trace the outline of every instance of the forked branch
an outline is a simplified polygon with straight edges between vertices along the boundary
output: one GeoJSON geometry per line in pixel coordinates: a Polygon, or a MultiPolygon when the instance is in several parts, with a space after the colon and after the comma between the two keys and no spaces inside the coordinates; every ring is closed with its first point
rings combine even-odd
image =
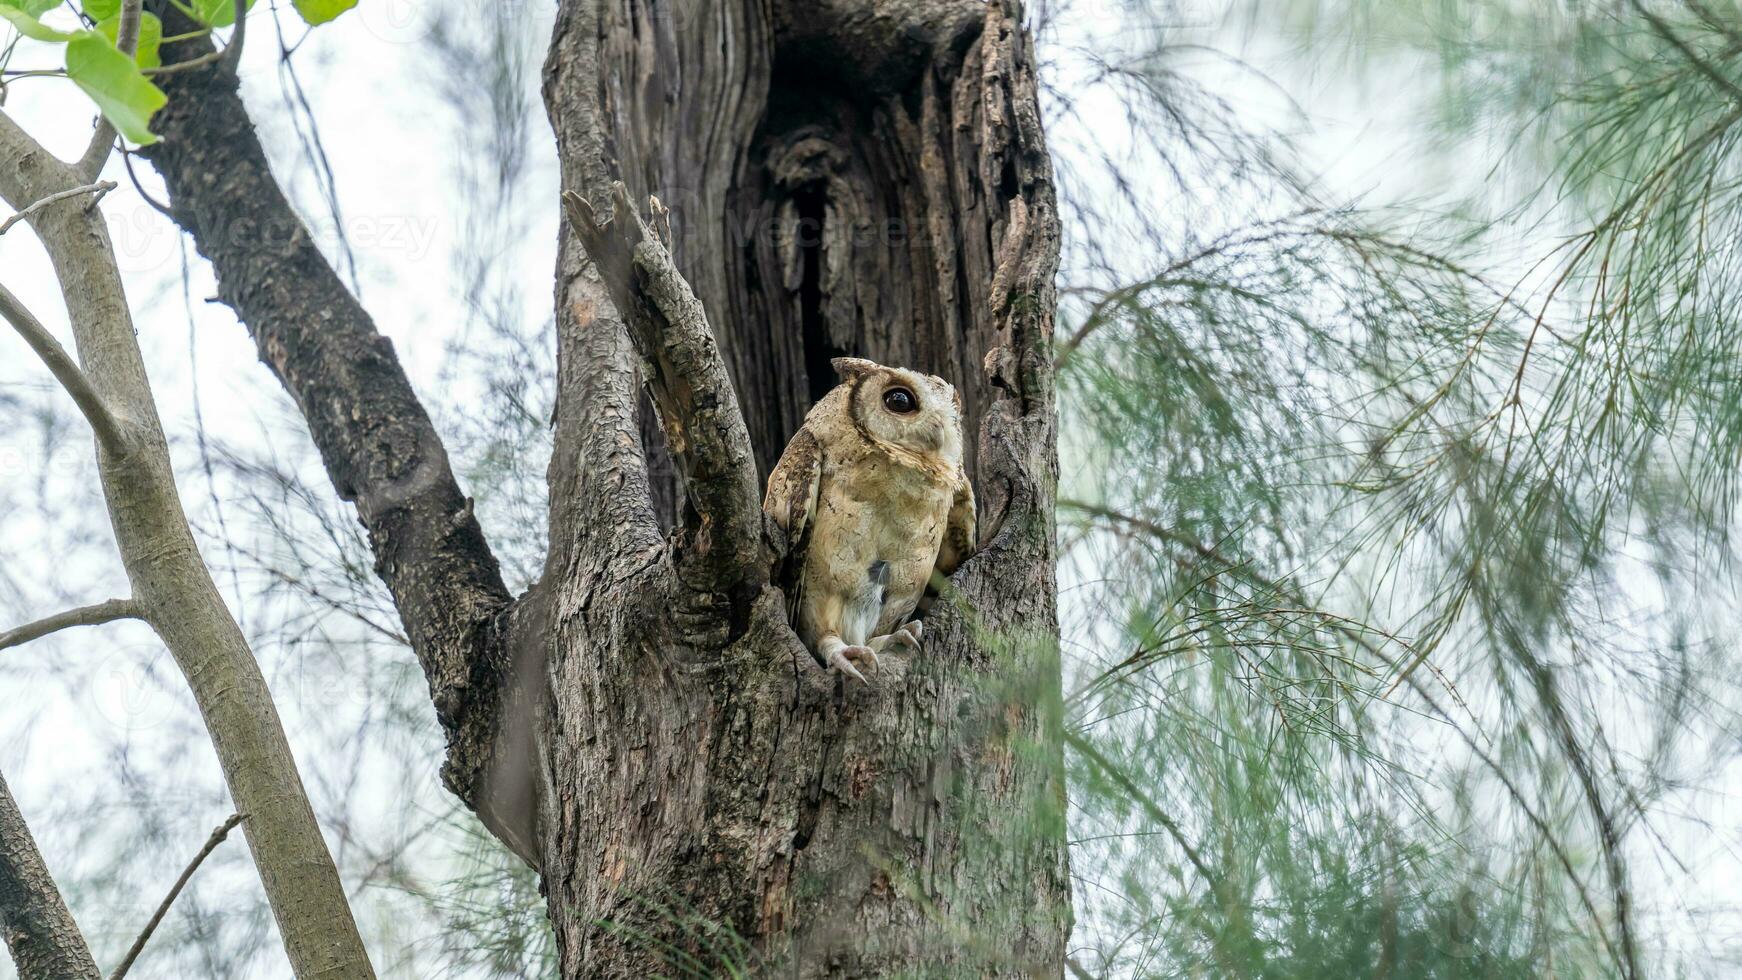
{"type": "Polygon", "coordinates": [[[9,290],[0,285],[0,315],[9,321],[36,353],[56,379],[72,398],[91,426],[104,450],[118,456],[125,451],[127,445],[126,428],[122,421],[113,413],[75,361],[52,335],[9,290]]]}
{"type": "Polygon", "coordinates": [[[682,473],[693,512],[686,516],[686,553],[680,556],[680,567],[694,567],[701,577],[686,576],[686,584],[696,588],[753,596],[766,570],[761,550],[762,521],[758,477],[747,428],[734,389],[702,305],[674,263],[673,258],[631,202],[624,183],[612,182],[612,216],[601,221],[587,200],[570,190],[563,197],[568,219],[603,280],[641,358],[646,381],[669,448],[682,473]]]}
{"type": "MultiPolygon", "coordinates": [[[[265,362],[300,408],[337,494],[357,507],[377,563],[425,674],[448,741],[447,783],[495,829],[504,825],[482,794],[480,775],[491,761],[505,662],[496,621],[513,601],[439,436],[391,345],[333,269],[274,177],[232,72],[204,68],[156,77],[170,101],[152,119],[161,140],[142,151],[163,176],[172,213],[214,267],[220,300],[234,308],[265,362]],[[263,229],[261,234],[235,235],[237,228],[263,229]]],[[[164,20],[164,62],[179,65],[214,53],[209,34],[172,0],[150,0],[149,9],[164,20]]],[[[253,833],[270,815],[254,812],[253,833]]]]}
{"type": "Polygon", "coordinates": [[[108,192],[118,186],[112,181],[103,181],[72,188],[49,195],[24,208],[0,223],[0,235],[3,235],[17,223],[57,202],[89,194],[94,195],[86,207],[93,206],[108,192]]]}

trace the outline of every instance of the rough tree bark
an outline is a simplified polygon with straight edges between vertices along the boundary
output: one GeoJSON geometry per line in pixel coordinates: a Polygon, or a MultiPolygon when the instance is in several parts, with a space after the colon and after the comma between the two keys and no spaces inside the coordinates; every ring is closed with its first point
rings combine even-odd
{"type": "Polygon", "coordinates": [[[96,980],[100,975],[89,949],[48,870],[4,778],[0,776],[0,935],[11,952],[20,980],[96,980]]]}
{"type": "MultiPolygon", "coordinates": [[[[1056,461],[1050,343],[1059,229],[1038,111],[1032,52],[1014,0],[563,0],[545,68],[545,91],[566,187],[612,218],[603,227],[565,228],[557,277],[559,400],[551,476],[551,542],[542,581],[510,603],[473,518],[392,351],[323,260],[276,188],[230,78],[202,70],[166,76],[161,146],[152,149],[176,214],[217,269],[221,290],[303,410],[340,494],[355,500],[424,668],[451,745],[444,778],[509,845],[540,870],[566,977],[635,977],[745,963],[793,976],[1059,976],[1069,927],[1052,514],[1056,461]],[[812,401],[834,383],[826,364],[844,352],[940,373],[958,385],[977,436],[982,552],[955,573],[916,656],[890,656],[870,687],[847,687],[817,666],[786,625],[754,509],[756,489],[812,401]],[[613,180],[670,205],[647,226],[610,192],[613,180]]],[[[164,57],[183,61],[206,43],[194,38],[164,57]]]]}

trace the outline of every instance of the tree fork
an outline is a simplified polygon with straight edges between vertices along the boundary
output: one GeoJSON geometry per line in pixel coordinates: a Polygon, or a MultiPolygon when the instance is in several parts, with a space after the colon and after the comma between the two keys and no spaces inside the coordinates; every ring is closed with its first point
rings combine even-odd
{"type": "Polygon", "coordinates": [[[820,387],[806,369],[822,360],[807,342],[941,373],[963,389],[969,422],[980,427],[979,479],[989,540],[934,610],[921,653],[894,657],[871,689],[844,691],[796,644],[774,592],[756,602],[748,629],[718,653],[645,609],[685,532],[660,549],[657,528],[708,520],[710,505],[691,488],[650,489],[646,458],[686,448],[645,444],[637,417],[635,310],[620,312],[622,263],[565,234],[558,272],[560,395],[552,479],[552,557],[514,642],[535,650],[552,677],[550,732],[562,735],[541,815],[546,885],[566,975],[634,976],[683,964],[713,970],[741,960],[801,976],[1059,975],[1068,925],[1052,509],[1056,473],[1050,343],[1059,232],[1028,47],[1014,3],[878,3],[876,30],[865,30],[870,3],[614,5],[562,3],[544,80],[568,193],[602,203],[617,179],[670,205],[670,252],[710,320],[765,473],[820,387]],[[683,513],[654,516],[651,500],[683,500],[683,513]]]}
{"type": "MultiPolygon", "coordinates": [[[[232,74],[216,63],[158,79],[170,100],[153,122],[163,141],[143,151],[164,177],[175,218],[215,267],[220,297],[246,325],[263,361],[297,402],[339,497],[356,505],[376,558],[376,571],[388,586],[424,673],[449,744],[443,782],[530,863],[524,783],[527,759],[514,759],[501,779],[493,779],[493,754],[506,667],[500,641],[501,620],[508,614],[510,596],[470,504],[453,475],[444,447],[391,346],[323,257],[271,173],[232,74]]],[[[215,52],[210,39],[169,0],[150,0],[147,6],[162,18],[166,35],[185,38],[164,46],[164,60],[191,61],[215,52]]]]}
{"type": "Polygon", "coordinates": [[[304,412],[338,492],[358,505],[449,734],[448,784],[541,873],[565,977],[632,977],[749,964],[799,976],[1060,975],[1069,925],[1052,508],[1056,473],[1050,346],[1059,232],[1027,38],[1015,0],[626,3],[562,2],[543,79],[567,190],[592,203],[611,201],[613,180],[671,205],[669,256],[714,343],[689,344],[668,378],[648,371],[661,428],[645,425],[633,281],[594,266],[570,226],[564,228],[556,280],[558,405],[550,476],[551,537],[544,577],[511,603],[401,370],[362,378],[343,361],[298,355],[374,330],[310,243],[292,236],[255,252],[222,233],[239,213],[274,229],[290,215],[228,78],[195,70],[172,78],[153,159],[231,302],[304,412]],[[930,615],[924,650],[891,657],[871,689],[844,691],[798,644],[764,568],[743,558],[757,484],[807,410],[830,349],[941,373],[962,390],[969,427],[978,429],[983,551],[959,569],[930,615]],[[347,436],[347,419],[402,428],[408,453],[372,458],[347,436]],[[394,495],[400,459],[432,460],[410,501],[394,495]],[[729,376],[743,427],[733,432],[728,402],[689,397],[729,376]],[[712,431],[727,454],[686,460],[685,434],[712,431]],[[399,407],[378,404],[385,383],[399,407]]]}

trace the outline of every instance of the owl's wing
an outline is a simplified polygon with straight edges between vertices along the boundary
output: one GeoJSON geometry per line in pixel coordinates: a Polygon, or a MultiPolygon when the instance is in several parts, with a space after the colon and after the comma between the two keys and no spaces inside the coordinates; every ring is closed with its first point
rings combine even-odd
{"type": "Polygon", "coordinates": [[[802,427],[788,445],[770,476],[763,504],[763,512],[785,531],[787,542],[786,554],[774,570],[775,583],[783,589],[788,601],[789,619],[798,607],[803,559],[818,498],[822,468],[822,452],[820,444],[808,429],[802,427]]]}
{"type": "Polygon", "coordinates": [[[936,563],[936,571],[946,577],[977,550],[976,511],[973,487],[964,472],[957,483],[948,517],[944,537],[936,563]]]}

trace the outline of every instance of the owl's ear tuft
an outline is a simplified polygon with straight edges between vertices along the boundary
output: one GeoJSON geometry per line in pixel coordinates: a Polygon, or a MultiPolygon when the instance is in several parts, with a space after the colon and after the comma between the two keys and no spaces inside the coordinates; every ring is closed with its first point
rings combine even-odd
{"type": "Polygon", "coordinates": [[[878,370],[881,366],[874,362],[863,358],[847,357],[836,357],[831,360],[831,365],[840,377],[844,380],[852,380],[878,370]]]}

